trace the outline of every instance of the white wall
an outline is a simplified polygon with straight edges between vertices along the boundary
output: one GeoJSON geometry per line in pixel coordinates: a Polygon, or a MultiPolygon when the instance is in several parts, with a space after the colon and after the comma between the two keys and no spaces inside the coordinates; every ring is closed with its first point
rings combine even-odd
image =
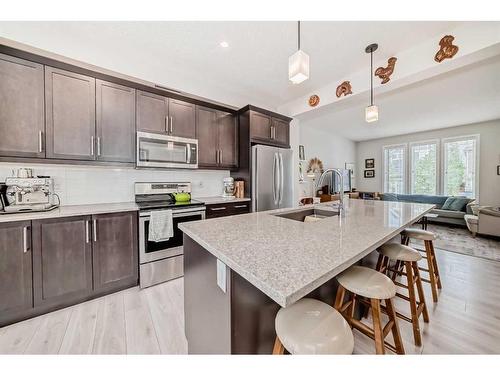
{"type": "MultiPolygon", "coordinates": [[[[298,145],[304,145],[305,151],[305,156],[307,161],[315,157],[319,158],[323,163],[324,168],[344,168],[346,162],[355,162],[356,158],[356,146],[355,142],[341,136],[315,129],[308,126],[308,122],[301,122],[294,120],[295,125],[297,128],[295,138],[297,143],[292,145],[294,151],[297,168],[297,172],[295,178],[296,183],[295,188],[295,195],[296,201],[302,196],[310,196],[311,192],[311,187],[310,182],[306,184],[298,184],[298,145]]],[[[307,166],[308,162],[305,162],[303,171],[306,178],[307,166]]],[[[294,139],[291,134],[291,140],[294,139]]]]}
{"type": "Polygon", "coordinates": [[[53,177],[55,182],[55,191],[60,196],[62,205],[126,202],[134,201],[134,182],[193,182],[193,197],[217,196],[222,194],[222,179],[229,175],[229,171],[202,171],[170,170],[166,171],[150,170],[138,170],[131,168],[122,168],[57,165],[0,163],[0,181],[4,181],[6,177],[11,176],[12,170],[21,167],[29,167],[34,169],[36,175],[44,175],[53,177]]]}
{"type": "Polygon", "coordinates": [[[388,145],[397,144],[459,136],[480,134],[480,143],[479,150],[480,154],[479,177],[479,199],[481,204],[486,205],[500,205],[500,178],[497,174],[496,168],[500,163],[500,120],[467,125],[443,129],[432,131],[422,132],[361,142],[357,142],[357,163],[358,169],[357,174],[358,186],[358,190],[363,191],[383,191],[383,158],[382,149],[384,145],[388,145]],[[364,161],[369,158],[375,158],[375,178],[363,178],[364,161]]]}

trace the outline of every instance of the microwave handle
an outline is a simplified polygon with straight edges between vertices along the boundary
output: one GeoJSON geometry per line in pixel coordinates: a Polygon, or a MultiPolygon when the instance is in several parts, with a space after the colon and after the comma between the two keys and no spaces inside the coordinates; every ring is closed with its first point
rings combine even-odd
{"type": "Polygon", "coordinates": [[[187,164],[190,164],[191,160],[191,144],[187,143],[186,146],[186,155],[187,161],[186,159],[187,164]]]}

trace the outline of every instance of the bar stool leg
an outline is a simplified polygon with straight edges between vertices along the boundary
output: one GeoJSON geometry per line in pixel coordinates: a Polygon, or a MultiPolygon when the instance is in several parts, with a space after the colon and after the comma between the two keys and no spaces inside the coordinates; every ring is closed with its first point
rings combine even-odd
{"type": "Polygon", "coordinates": [[[284,353],[284,347],[278,337],[276,337],[274,345],[272,354],[275,355],[283,355],[284,353]]]}
{"type": "Polygon", "coordinates": [[[411,313],[411,321],[413,329],[414,341],[416,346],[421,346],[422,344],[421,335],[419,325],[419,318],[417,309],[417,305],[415,291],[414,286],[415,288],[415,279],[413,275],[412,268],[412,262],[407,261],[403,263],[405,263],[405,267],[407,279],[409,298],[410,307],[411,313]]]}
{"type": "Polygon", "coordinates": [[[417,262],[414,262],[413,265],[414,274],[416,279],[417,290],[419,297],[419,301],[420,303],[424,303],[424,306],[422,310],[422,314],[424,319],[424,322],[428,323],[429,321],[429,316],[427,308],[427,304],[425,302],[425,296],[422,284],[420,273],[417,262]]]}
{"type": "Polygon", "coordinates": [[[437,259],[435,253],[433,242],[431,241],[430,243],[430,247],[432,252],[432,256],[434,269],[435,275],[436,273],[437,283],[438,289],[442,289],[441,280],[441,278],[439,274],[439,269],[437,263],[437,259]]]}
{"type": "Polygon", "coordinates": [[[387,299],[386,301],[385,299],[387,313],[389,317],[389,319],[393,321],[393,324],[391,329],[395,345],[397,355],[398,354],[405,354],[405,352],[400,333],[398,324],[397,323],[397,318],[393,303],[391,299],[387,299]]]}
{"type": "Polygon", "coordinates": [[[437,285],[436,276],[434,268],[435,263],[433,259],[432,243],[433,242],[425,240],[424,242],[426,253],[428,266],[429,278],[431,286],[432,293],[433,299],[434,302],[438,302],[438,296],[437,285]]]}
{"type": "Polygon", "coordinates": [[[370,302],[372,310],[373,327],[375,344],[376,354],[385,354],[384,338],[383,331],[381,323],[381,317],[380,300],[376,299],[370,299],[370,302]]]}

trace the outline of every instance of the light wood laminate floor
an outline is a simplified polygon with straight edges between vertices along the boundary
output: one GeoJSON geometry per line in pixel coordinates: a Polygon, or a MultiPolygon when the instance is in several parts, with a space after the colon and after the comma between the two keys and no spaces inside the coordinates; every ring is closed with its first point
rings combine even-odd
{"type": "MultiPolygon", "coordinates": [[[[187,352],[187,343],[184,335],[183,306],[183,279],[178,279],[143,290],[133,288],[15,324],[0,329],[0,354],[41,354],[45,353],[78,354],[182,354],[187,352]]],[[[432,303],[430,289],[425,285],[431,323],[425,324],[421,319],[421,328],[423,335],[423,345],[419,347],[414,346],[411,325],[406,322],[399,320],[407,354],[500,354],[500,267],[500,263],[439,250],[437,254],[444,287],[437,304],[432,303]]],[[[355,354],[374,353],[374,342],[355,331],[355,354]]],[[[409,312],[404,301],[397,301],[396,306],[399,311],[409,312]]]]}

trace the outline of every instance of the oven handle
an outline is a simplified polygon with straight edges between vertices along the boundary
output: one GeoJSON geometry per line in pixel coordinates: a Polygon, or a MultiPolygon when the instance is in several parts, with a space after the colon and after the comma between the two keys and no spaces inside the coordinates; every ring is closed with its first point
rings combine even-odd
{"type": "MultiPolygon", "coordinates": [[[[205,219],[205,209],[204,207],[201,211],[200,207],[195,209],[190,210],[192,211],[186,211],[177,213],[173,213],[173,218],[179,217],[194,216],[198,215],[199,213],[202,217],[202,219],[205,219]]],[[[149,220],[150,212],[143,212],[141,214],[140,212],[141,221],[144,217],[145,220],[149,220]]]]}

